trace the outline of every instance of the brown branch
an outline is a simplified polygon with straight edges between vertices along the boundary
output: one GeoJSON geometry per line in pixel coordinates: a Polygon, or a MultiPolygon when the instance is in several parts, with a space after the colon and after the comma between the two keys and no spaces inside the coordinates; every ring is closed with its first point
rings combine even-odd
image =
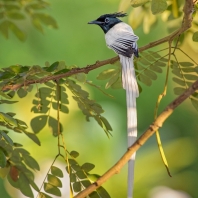
{"type": "MultiPolygon", "coordinates": [[[[115,62],[120,59],[119,58],[118,56],[105,60],[101,61],[97,61],[95,64],[89,65],[85,67],[81,68],[74,68],[69,71],[69,72],[61,74],[50,76],[45,77],[37,80],[27,80],[23,83],[11,85],[7,85],[2,88],[2,91],[15,90],[16,90],[24,86],[24,85],[28,86],[27,85],[38,83],[44,83],[51,80],[57,80],[61,78],[68,77],[75,74],[80,73],[89,73],[90,71],[105,65],[114,63],[115,62]]],[[[188,29],[191,27],[192,18],[192,14],[194,9],[194,5],[192,0],[185,0],[185,4],[183,9],[184,15],[182,24],[180,28],[179,29],[168,36],[158,40],[150,43],[140,48],[139,49],[140,52],[145,50],[156,46],[166,42],[170,42],[175,38],[186,31],[188,29]]]]}
{"type": "Polygon", "coordinates": [[[75,74],[82,73],[90,73],[88,72],[97,68],[108,64],[112,64],[118,60],[119,60],[118,56],[116,57],[101,61],[97,61],[95,64],[89,65],[85,67],[81,68],[74,68],[69,71],[65,73],[55,75],[51,76],[49,76],[36,80],[25,80],[25,82],[23,83],[11,85],[7,85],[2,88],[2,91],[15,90],[16,90],[24,86],[24,85],[27,86],[33,84],[40,83],[44,83],[53,80],[58,80],[62,78],[71,76],[75,74]]]}
{"type": "Polygon", "coordinates": [[[166,119],[171,115],[175,108],[181,104],[185,100],[198,89],[198,79],[196,82],[192,84],[192,86],[188,89],[181,95],[168,105],[164,110],[155,120],[149,127],[137,140],[132,146],[128,148],[128,150],[120,159],[116,164],[100,177],[96,182],[92,184],[87,188],[79,193],[73,198],[84,198],[99,187],[106,181],[115,174],[117,174],[120,170],[128,161],[132,155],[134,153],[154,134],[156,130],[158,130],[163,124],[166,119]]]}

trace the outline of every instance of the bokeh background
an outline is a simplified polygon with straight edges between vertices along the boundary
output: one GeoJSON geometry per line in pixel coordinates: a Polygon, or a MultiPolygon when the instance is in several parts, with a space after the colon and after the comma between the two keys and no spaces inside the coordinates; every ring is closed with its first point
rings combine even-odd
{"type": "MultiPolygon", "coordinates": [[[[67,65],[76,65],[80,67],[95,63],[98,60],[103,60],[115,56],[114,52],[108,49],[105,44],[104,35],[101,29],[96,26],[88,25],[87,22],[95,19],[102,14],[118,11],[120,3],[120,0],[70,1],[50,0],[51,5],[48,11],[56,20],[58,24],[58,30],[45,28],[44,35],[37,31],[28,23],[21,26],[28,36],[25,42],[20,42],[12,33],[7,41],[1,34],[0,37],[0,68],[7,67],[14,64],[29,65],[29,66],[36,65],[45,66],[46,61],[52,63],[56,61],[64,60],[67,65]]],[[[198,123],[197,119],[198,113],[193,107],[189,101],[185,101],[182,105],[177,108],[164,124],[160,131],[162,141],[172,177],[169,177],[162,162],[157,145],[155,136],[151,137],[141,149],[137,153],[137,157],[135,171],[135,182],[134,197],[155,198],[194,198],[198,197],[197,183],[198,179],[198,157],[197,153],[198,137],[198,123]]],[[[79,152],[78,162],[82,164],[87,161],[96,165],[92,172],[101,175],[115,163],[116,163],[126,150],[127,139],[126,136],[126,114],[125,91],[121,89],[117,90],[110,89],[104,90],[114,96],[113,100],[92,87],[82,85],[85,89],[89,91],[91,98],[98,102],[102,106],[105,111],[104,115],[110,123],[113,129],[113,136],[109,139],[95,121],[86,122],[84,117],[70,96],[69,115],[61,114],[61,121],[64,127],[64,134],[66,145],[68,150],[75,150],[79,152]]],[[[39,186],[42,183],[46,173],[58,151],[57,146],[57,139],[52,136],[47,127],[37,135],[41,141],[41,147],[37,146],[29,139],[22,134],[9,133],[15,142],[23,142],[24,146],[39,163],[41,167],[41,172],[36,173],[36,181],[39,186]]],[[[163,90],[166,68],[163,73],[159,75],[157,80],[149,87],[142,85],[143,91],[137,100],[138,122],[138,135],[141,135],[153,121],[155,104],[158,96],[163,90]]],[[[28,96],[22,99],[15,97],[19,102],[13,105],[3,105],[0,111],[9,112],[16,112],[19,119],[24,120],[29,124],[34,115],[31,111],[32,101],[36,91],[32,91],[28,96]]],[[[105,188],[113,198],[126,197],[127,181],[127,165],[119,173],[107,181],[104,185],[105,188]]],[[[167,28],[167,24],[160,20],[146,35],[141,26],[134,31],[139,37],[138,45],[141,47],[168,34],[167,28]]],[[[16,190],[9,186],[8,181],[0,179],[0,197],[5,198],[22,198],[23,196],[16,190]]],[[[173,92],[174,83],[170,80],[167,95],[160,104],[159,113],[176,97],[173,92]]],[[[102,71],[111,66],[105,66],[87,74],[88,78],[95,84],[104,88],[105,82],[96,80],[96,76],[102,71]]],[[[196,61],[198,50],[187,44],[183,44],[182,49],[189,53],[196,61]]],[[[63,197],[69,197],[69,185],[67,175],[65,170],[63,197]]],[[[58,161],[56,164],[64,170],[65,165],[63,161],[58,161]]],[[[178,55],[181,61],[185,61],[186,57],[178,55]]],[[[128,22],[127,16],[123,21],[128,22]]],[[[132,11],[130,7],[126,12],[132,11]]],[[[159,47],[165,48],[166,44],[159,47]]]]}

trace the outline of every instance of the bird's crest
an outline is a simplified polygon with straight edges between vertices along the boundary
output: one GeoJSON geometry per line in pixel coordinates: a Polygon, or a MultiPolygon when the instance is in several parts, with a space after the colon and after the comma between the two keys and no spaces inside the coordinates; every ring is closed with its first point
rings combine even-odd
{"type": "Polygon", "coordinates": [[[104,18],[109,17],[115,18],[118,17],[123,17],[127,16],[127,13],[120,12],[116,12],[116,13],[109,14],[105,14],[101,16],[99,16],[103,18],[104,16],[104,18]]]}

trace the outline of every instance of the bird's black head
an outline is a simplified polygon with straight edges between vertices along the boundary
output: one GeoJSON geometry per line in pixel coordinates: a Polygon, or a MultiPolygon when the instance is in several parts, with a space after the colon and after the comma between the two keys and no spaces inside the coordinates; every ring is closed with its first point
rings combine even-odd
{"type": "Polygon", "coordinates": [[[101,16],[97,19],[88,23],[89,24],[95,24],[100,26],[104,32],[105,33],[107,33],[112,27],[118,23],[122,22],[121,20],[116,17],[124,17],[128,15],[126,13],[118,12],[116,13],[110,14],[106,14],[101,16]]]}

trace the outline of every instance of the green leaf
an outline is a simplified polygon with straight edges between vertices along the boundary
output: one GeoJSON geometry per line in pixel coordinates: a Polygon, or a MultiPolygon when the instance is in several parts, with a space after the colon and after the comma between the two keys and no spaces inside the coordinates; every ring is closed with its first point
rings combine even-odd
{"type": "Polygon", "coordinates": [[[25,134],[38,145],[40,146],[41,145],[40,141],[37,136],[33,133],[28,132],[24,131],[23,130],[24,134],[25,134]]]}
{"type": "Polygon", "coordinates": [[[55,86],[55,83],[48,81],[49,82],[45,82],[44,84],[49,87],[52,88],[56,87],[55,86]]]}
{"type": "Polygon", "coordinates": [[[144,70],[146,69],[142,66],[140,62],[137,62],[137,70],[144,70]]]}
{"type": "Polygon", "coordinates": [[[16,26],[13,22],[9,22],[9,27],[11,31],[12,29],[12,31],[19,40],[24,41],[25,41],[26,37],[25,33],[20,29],[19,29],[17,25],[16,26]]]}
{"type": "Polygon", "coordinates": [[[7,143],[11,145],[12,147],[14,145],[12,140],[5,132],[1,131],[0,130],[0,134],[3,136],[7,143]]]}
{"type": "MultiPolygon", "coordinates": [[[[13,104],[18,102],[19,101],[15,101],[5,100],[0,100],[0,104],[13,104]]],[[[2,97],[1,91],[0,94],[2,97]]],[[[5,95],[7,95],[6,93],[5,95]]]]}
{"type": "Polygon", "coordinates": [[[148,53],[149,52],[144,51],[142,53],[141,51],[141,56],[142,56],[150,62],[154,62],[155,60],[155,58],[148,53]]]}
{"type": "MultiPolygon", "coordinates": [[[[10,99],[11,99],[11,97],[2,91],[0,91],[0,95],[5,98],[10,99]]],[[[3,101],[0,103],[4,103],[10,104],[13,102],[11,101],[4,100],[0,100],[3,101]],[[6,102],[3,102],[4,101],[6,102]],[[9,102],[10,102],[11,103],[9,103],[9,102]]],[[[18,102],[16,101],[12,101],[15,102],[18,102]]]]}
{"type": "Polygon", "coordinates": [[[27,165],[28,166],[33,169],[36,170],[38,170],[39,172],[40,168],[39,165],[35,159],[29,155],[23,155],[23,159],[24,161],[27,165]]]}
{"type": "Polygon", "coordinates": [[[3,168],[5,168],[7,163],[6,157],[2,149],[1,148],[0,146],[0,169],[3,168]]]}
{"type": "Polygon", "coordinates": [[[185,82],[182,80],[178,78],[173,77],[173,79],[172,77],[173,81],[182,86],[185,86],[185,82]]]}
{"type": "MultiPolygon", "coordinates": [[[[166,62],[158,61],[157,60],[154,64],[154,65],[162,67],[165,67],[167,65],[166,62]]],[[[160,58],[160,60],[161,60],[161,59],[160,58]]]]}
{"type": "Polygon", "coordinates": [[[79,182],[74,182],[73,185],[74,192],[80,192],[81,190],[81,183],[79,182]]]}
{"type": "Polygon", "coordinates": [[[198,111],[198,100],[196,100],[192,98],[191,99],[192,104],[197,111],[198,111]]]}
{"type": "Polygon", "coordinates": [[[70,173],[70,182],[76,182],[76,174],[74,173],[70,173]]]}
{"type": "Polygon", "coordinates": [[[152,71],[147,69],[147,70],[144,71],[144,74],[149,77],[151,78],[149,79],[156,80],[157,79],[157,75],[153,72],[152,71]]]}
{"type": "Polygon", "coordinates": [[[105,117],[101,116],[100,117],[100,118],[105,126],[107,130],[112,131],[112,127],[111,126],[105,117]]]}
{"type": "Polygon", "coordinates": [[[78,81],[83,83],[86,82],[87,78],[87,75],[83,73],[79,73],[74,75],[76,80],[78,80],[78,81]]]}
{"type": "Polygon", "coordinates": [[[192,96],[198,99],[198,92],[197,91],[193,93],[192,96]]]}
{"type": "Polygon", "coordinates": [[[101,196],[99,197],[106,198],[111,198],[107,191],[101,186],[98,188],[97,188],[96,192],[97,190],[97,193],[101,196]]]}
{"type": "Polygon", "coordinates": [[[44,188],[45,192],[49,193],[50,194],[55,195],[60,197],[61,196],[61,192],[60,189],[48,183],[44,183],[44,188]]]}
{"type": "Polygon", "coordinates": [[[159,53],[151,51],[147,51],[155,58],[161,58],[161,55],[160,57],[159,53]]]}
{"type": "Polygon", "coordinates": [[[7,95],[11,97],[12,99],[15,95],[15,91],[10,91],[7,95]]]}
{"type": "Polygon", "coordinates": [[[19,174],[19,178],[18,180],[19,184],[19,188],[20,190],[25,196],[33,198],[34,197],[33,193],[29,184],[29,182],[27,178],[24,174],[25,173],[21,172],[19,174]]]}
{"type": "MultiPolygon", "coordinates": [[[[2,167],[0,168],[0,178],[4,179],[6,176],[8,176],[9,173],[10,167],[5,167],[5,168],[2,168],[2,167]]],[[[0,161],[1,161],[1,157],[0,157],[0,161]]],[[[0,166],[2,166],[0,165],[0,166]]],[[[1,163],[1,162],[0,163],[1,163]]]]}
{"type": "Polygon", "coordinates": [[[78,165],[80,164],[75,163],[77,164],[70,164],[70,165],[72,168],[73,169],[77,172],[78,171],[82,171],[80,166],[78,165]]]}
{"type": "Polygon", "coordinates": [[[179,66],[178,62],[177,62],[173,60],[171,60],[171,68],[174,69],[178,69],[179,67],[179,66]]]}
{"type": "Polygon", "coordinates": [[[86,188],[91,185],[91,182],[88,180],[82,180],[81,182],[84,187],[86,188]]]}
{"type": "Polygon", "coordinates": [[[180,95],[184,93],[183,92],[187,89],[180,87],[176,87],[174,88],[174,92],[176,95],[180,95]]]}
{"type": "Polygon", "coordinates": [[[25,17],[22,13],[18,12],[8,12],[7,14],[8,18],[10,18],[16,20],[20,20],[25,19],[25,17]]]}
{"type": "Polygon", "coordinates": [[[28,128],[27,124],[23,121],[18,119],[16,119],[16,120],[18,124],[19,125],[23,127],[24,128],[28,128]]]}
{"type": "Polygon", "coordinates": [[[44,24],[48,26],[50,26],[56,29],[58,28],[56,21],[49,15],[48,15],[44,13],[36,13],[32,14],[32,16],[33,18],[38,20],[42,22],[44,24]]]}
{"type": "Polygon", "coordinates": [[[77,164],[76,160],[72,159],[68,159],[70,165],[73,164],[77,164]]]}
{"type": "Polygon", "coordinates": [[[5,4],[3,5],[5,9],[9,11],[12,10],[20,10],[20,6],[11,4],[5,4]]]}
{"type": "Polygon", "coordinates": [[[119,89],[123,88],[122,84],[122,80],[120,76],[117,81],[111,85],[111,88],[114,89],[119,89]]]}
{"type": "Polygon", "coordinates": [[[192,39],[194,42],[198,42],[198,31],[197,31],[193,33],[192,39]]]}
{"type": "Polygon", "coordinates": [[[194,64],[190,62],[179,62],[180,65],[185,67],[194,66],[194,64]]]}
{"type": "Polygon", "coordinates": [[[114,74],[106,84],[105,87],[105,89],[107,89],[113,85],[113,84],[117,82],[119,78],[119,74],[117,73],[115,74],[114,74]]]}
{"type": "Polygon", "coordinates": [[[75,158],[79,156],[79,153],[76,151],[72,151],[71,150],[70,155],[75,158]]]}
{"type": "Polygon", "coordinates": [[[53,175],[49,174],[48,173],[47,178],[48,182],[54,186],[58,187],[62,187],[62,183],[60,179],[57,177],[53,175]]]}
{"type": "Polygon", "coordinates": [[[51,169],[51,173],[56,176],[62,178],[63,177],[63,173],[62,170],[55,166],[52,166],[51,169]]]}
{"type": "Polygon", "coordinates": [[[139,75],[138,76],[138,77],[142,83],[143,83],[148,86],[151,86],[152,82],[151,79],[146,76],[142,74],[141,74],[139,75]]]}
{"type": "Polygon", "coordinates": [[[88,172],[88,176],[89,180],[93,181],[94,182],[100,178],[100,175],[96,174],[89,174],[88,172]]]}
{"type": "Polygon", "coordinates": [[[152,66],[151,64],[149,68],[154,71],[160,73],[162,73],[163,70],[155,64],[152,64],[152,66]]]}
{"type": "Polygon", "coordinates": [[[47,115],[42,115],[40,116],[35,117],[31,120],[30,124],[32,128],[32,130],[35,132],[33,133],[37,133],[41,131],[45,126],[47,122],[47,115]]]}
{"type": "MultiPolygon", "coordinates": [[[[69,69],[64,69],[60,70],[54,73],[54,75],[56,75],[69,72],[71,70],[69,69]]],[[[61,61],[60,63],[59,61],[59,67],[60,65],[61,61]]]]}
{"type": "Polygon", "coordinates": [[[22,147],[24,145],[14,142],[14,147],[22,147]]]}
{"type": "Polygon", "coordinates": [[[34,189],[34,191],[35,189],[38,193],[40,190],[33,180],[29,180],[30,184],[34,189]]]}
{"type": "Polygon", "coordinates": [[[55,137],[58,136],[58,133],[63,131],[63,127],[62,127],[61,123],[58,122],[58,120],[50,116],[49,115],[48,121],[48,125],[52,133],[55,137]],[[60,131],[58,131],[58,124],[60,125],[59,129],[60,127],[60,131]]]}
{"type": "Polygon", "coordinates": [[[61,103],[68,104],[69,104],[68,96],[67,93],[61,91],[61,99],[60,97],[61,103]]]}
{"type": "Polygon", "coordinates": [[[180,78],[184,78],[183,77],[179,69],[173,69],[172,72],[174,74],[178,77],[180,78]]]}
{"type": "Polygon", "coordinates": [[[150,65],[150,62],[145,59],[146,58],[141,57],[137,60],[144,65],[150,65]]]}
{"type": "Polygon", "coordinates": [[[13,148],[9,143],[8,145],[4,139],[1,139],[0,142],[0,148],[1,146],[4,150],[6,156],[11,157],[13,152],[13,148]]]}
{"type": "Polygon", "coordinates": [[[99,80],[106,80],[112,77],[113,75],[118,73],[119,72],[121,71],[117,69],[108,69],[106,70],[105,70],[98,75],[97,78],[99,80]]]}
{"type": "Polygon", "coordinates": [[[15,74],[14,73],[9,71],[4,71],[6,72],[1,72],[0,75],[0,80],[9,79],[11,79],[15,74]]]}
{"type": "Polygon", "coordinates": [[[26,150],[22,148],[16,148],[15,150],[22,154],[23,155],[30,155],[30,153],[26,150]]]}
{"type": "Polygon", "coordinates": [[[36,18],[32,18],[32,22],[31,20],[33,26],[39,31],[42,33],[43,33],[43,30],[40,20],[39,20],[36,18]]]}
{"type": "Polygon", "coordinates": [[[194,69],[197,74],[198,74],[198,67],[197,65],[194,69]]]}
{"type": "Polygon", "coordinates": [[[26,9],[30,10],[28,9],[38,10],[42,9],[46,7],[47,7],[48,3],[46,2],[40,2],[38,3],[33,3],[26,6],[26,9]]]}
{"type": "Polygon", "coordinates": [[[184,67],[181,68],[183,72],[187,73],[196,72],[195,68],[191,67],[183,68],[184,67]]]}
{"type": "Polygon", "coordinates": [[[9,24],[8,21],[4,20],[6,21],[4,21],[1,23],[0,24],[0,31],[7,40],[9,36],[8,32],[9,28],[9,24]]]}
{"type": "Polygon", "coordinates": [[[59,63],[59,61],[55,61],[57,62],[54,62],[51,66],[46,69],[46,71],[51,72],[55,71],[58,67],[59,63]]]}
{"type": "Polygon", "coordinates": [[[22,88],[19,88],[17,91],[18,96],[21,98],[25,97],[26,96],[28,92],[22,88]]]}
{"type": "Polygon", "coordinates": [[[85,172],[90,172],[93,168],[94,170],[95,165],[90,163],[84,163],[81,167],[85,172]]]}
{"type": "Polygon", "coordinates": [[[39,194],[38,198],[52,198],[52,197],[42,192],[39,192],[39,194]]]}
{"type": "Polygon", "coordinates": [[[131,0],[131,6],[134,7],[138,7],[143,5],[149,1],[150,0],[131,0]]]}
{"type": "Polygon", "coordinates": [[[154,15],[157,14],[164,12],[167,8],[168,5],[167,4],[166,0],[152,0],[151,5],[151,10],[154,15]]]}
{"type": "Polygon", "coordinates": [[[18,125],[16,120],[7,114],[2,112],[0,112],[0,120],[1,120],[7,124],[12,125],[17,127],[18,125]]]}
{"type": "Polygon", "coordinates": [[[89,193],[89,197],[92,198],[100,198],[100,197],[96,191],[93,191],[90,195],[89,193]]]}
{"type": "Polygon", "coordinates": [[[42,100],[43,104],[44,103],[41,107],[38,108],[37,104],[38,106],[38,101],[34,100],[32,101],[35,102],[36,102],[36,106],[34,106],[31,108],[31,112],[38,113],[42,113],[46,114],[49,110],[49,107],[46,106],[49,104],[46,104],[50,101],[46,100],[42,100]]]}
{"type": "Polygon", "coordinates": [[[76,176],[77,174],[78,178],[83,179],[87,178],[86,174],[81,170],[82,171],[76,171],[76,176]]]}
{"type": "Polygon", "coordinates": [[[68,107],[62,104],[60,106],[60,111],[67,114],[69,113],[69,111],[68,107]]]}
{"type": "Polygon", "coordinates": [[[185,74],[185,78],[188,80],[197,80],[198,78],[198,76],[190,74],[185,74]]]}

